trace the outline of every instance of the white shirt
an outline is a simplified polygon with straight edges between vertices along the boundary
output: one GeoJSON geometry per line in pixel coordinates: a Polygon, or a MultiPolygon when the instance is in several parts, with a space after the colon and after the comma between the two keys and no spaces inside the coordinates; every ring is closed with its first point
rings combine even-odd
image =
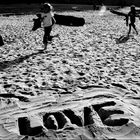
{"type": "Polygon", "coordinates": [[[43,27],[48,27],[52,25],[52,19],[53,15],[50,11],[49,13],[41,13],[41,17],[43,18],[43,27]]]}

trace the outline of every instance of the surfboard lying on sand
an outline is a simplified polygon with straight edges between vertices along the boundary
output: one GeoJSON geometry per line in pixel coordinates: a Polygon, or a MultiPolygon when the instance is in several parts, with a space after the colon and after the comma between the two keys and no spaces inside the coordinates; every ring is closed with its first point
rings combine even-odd
{"type": "Polygon", "coordinates": [[[85,23],[85,19],[80,17],[70,16],[68,15],[64,15],[54,14],[54,17],[56,21],[56,24],[68,26],[83,26],[85,23]]]}

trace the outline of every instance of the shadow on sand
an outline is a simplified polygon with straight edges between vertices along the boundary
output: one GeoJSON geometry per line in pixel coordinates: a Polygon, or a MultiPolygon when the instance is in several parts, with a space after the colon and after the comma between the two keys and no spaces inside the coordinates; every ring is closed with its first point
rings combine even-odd
{"type": "MultiPolygon", "coordinates": [[[[10,67],[14,65],[16,65],[23,62],[23,61],[28,59],[33,56],[36,55],[46,52],[43,48],[42,50],[38,50],[38,52],[23,56],[20,57],[13,60],[8,61],[4,61],[0,62],[0,71],[4,71],[5,69],[10,67]]],[[[57,35],[50,36],[50,41],[48,43],[52,41],[53,38],[58,37],[59,37],[59,34],[55,34],[57,35]]]]}
{"type": "Polygon", "coordinates": [[[124,35],[119,38],[116,38],[116,44],[126,43],[130,38],[130,36],[126,36],[124,35]]]}
{"type": "Polygon", "coordinates": [[[8,61],[4,61],[0,62],[0,71],[4,71],[5,69],[10,67],[14,65],[16,65],[23,62],[23,61],[28,59],[33,56],[36,55],[43,53],[44,53],[44,52],[43,48],[42,50],[39,50],[39,51],[28,55],[22,56],[13,60],[8,61]]]}

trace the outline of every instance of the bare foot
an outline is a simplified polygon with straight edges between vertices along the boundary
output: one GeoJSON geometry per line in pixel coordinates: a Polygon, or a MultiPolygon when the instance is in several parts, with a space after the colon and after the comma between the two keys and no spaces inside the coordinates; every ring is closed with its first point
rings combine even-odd
{"type": "Polygon", "coordinates": [[[48,43],[44,44],[44,50],[48,49],[47,48],[47,44],[48,43]]]}

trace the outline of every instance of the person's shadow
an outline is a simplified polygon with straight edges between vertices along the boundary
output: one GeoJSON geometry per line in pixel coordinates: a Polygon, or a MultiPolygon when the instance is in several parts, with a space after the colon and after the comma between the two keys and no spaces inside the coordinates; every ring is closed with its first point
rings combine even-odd
{"type": "Polygon", "coordinates": [[[127,35],[126,37],[126,35],[122,35],[121,37],[114,39],[116,40],[116,44],[126,43],[130,38],[131,37],[127,35]]]}
{"type": "Polygon", "coordinates": [[[37,52],[27,55],[23,56],[20,56],[20,57],[13,60],[8,61],[4,61],[0,62],[0,71],[4,71],[5,69],[18,64],[23,62],[25,60],[29,59],[29,58],[38,54],[44,53],[44,52],[43,48],[42,50],[40,50],[37,52]]]}
{"type": "MultiPolygon", "coordinates": [[[[0,62],[0,71],[4,71],[5,69],[18,64],[23,62],[24,60],[29,59],[29,58],[38,54],[40,54],[45,52],[47,51],[43,49],[41,50],[37,50],[39,51],[28,55],[22,56],[20,56],[20,57],[13,60],[8,61],[4,61],[0,62]]],[[[50,36],[48,44],[49,43],[51,43],[53,38],[58,37],[59,37],[59,34],[55,34],[57,35],[50,36]]]]}

